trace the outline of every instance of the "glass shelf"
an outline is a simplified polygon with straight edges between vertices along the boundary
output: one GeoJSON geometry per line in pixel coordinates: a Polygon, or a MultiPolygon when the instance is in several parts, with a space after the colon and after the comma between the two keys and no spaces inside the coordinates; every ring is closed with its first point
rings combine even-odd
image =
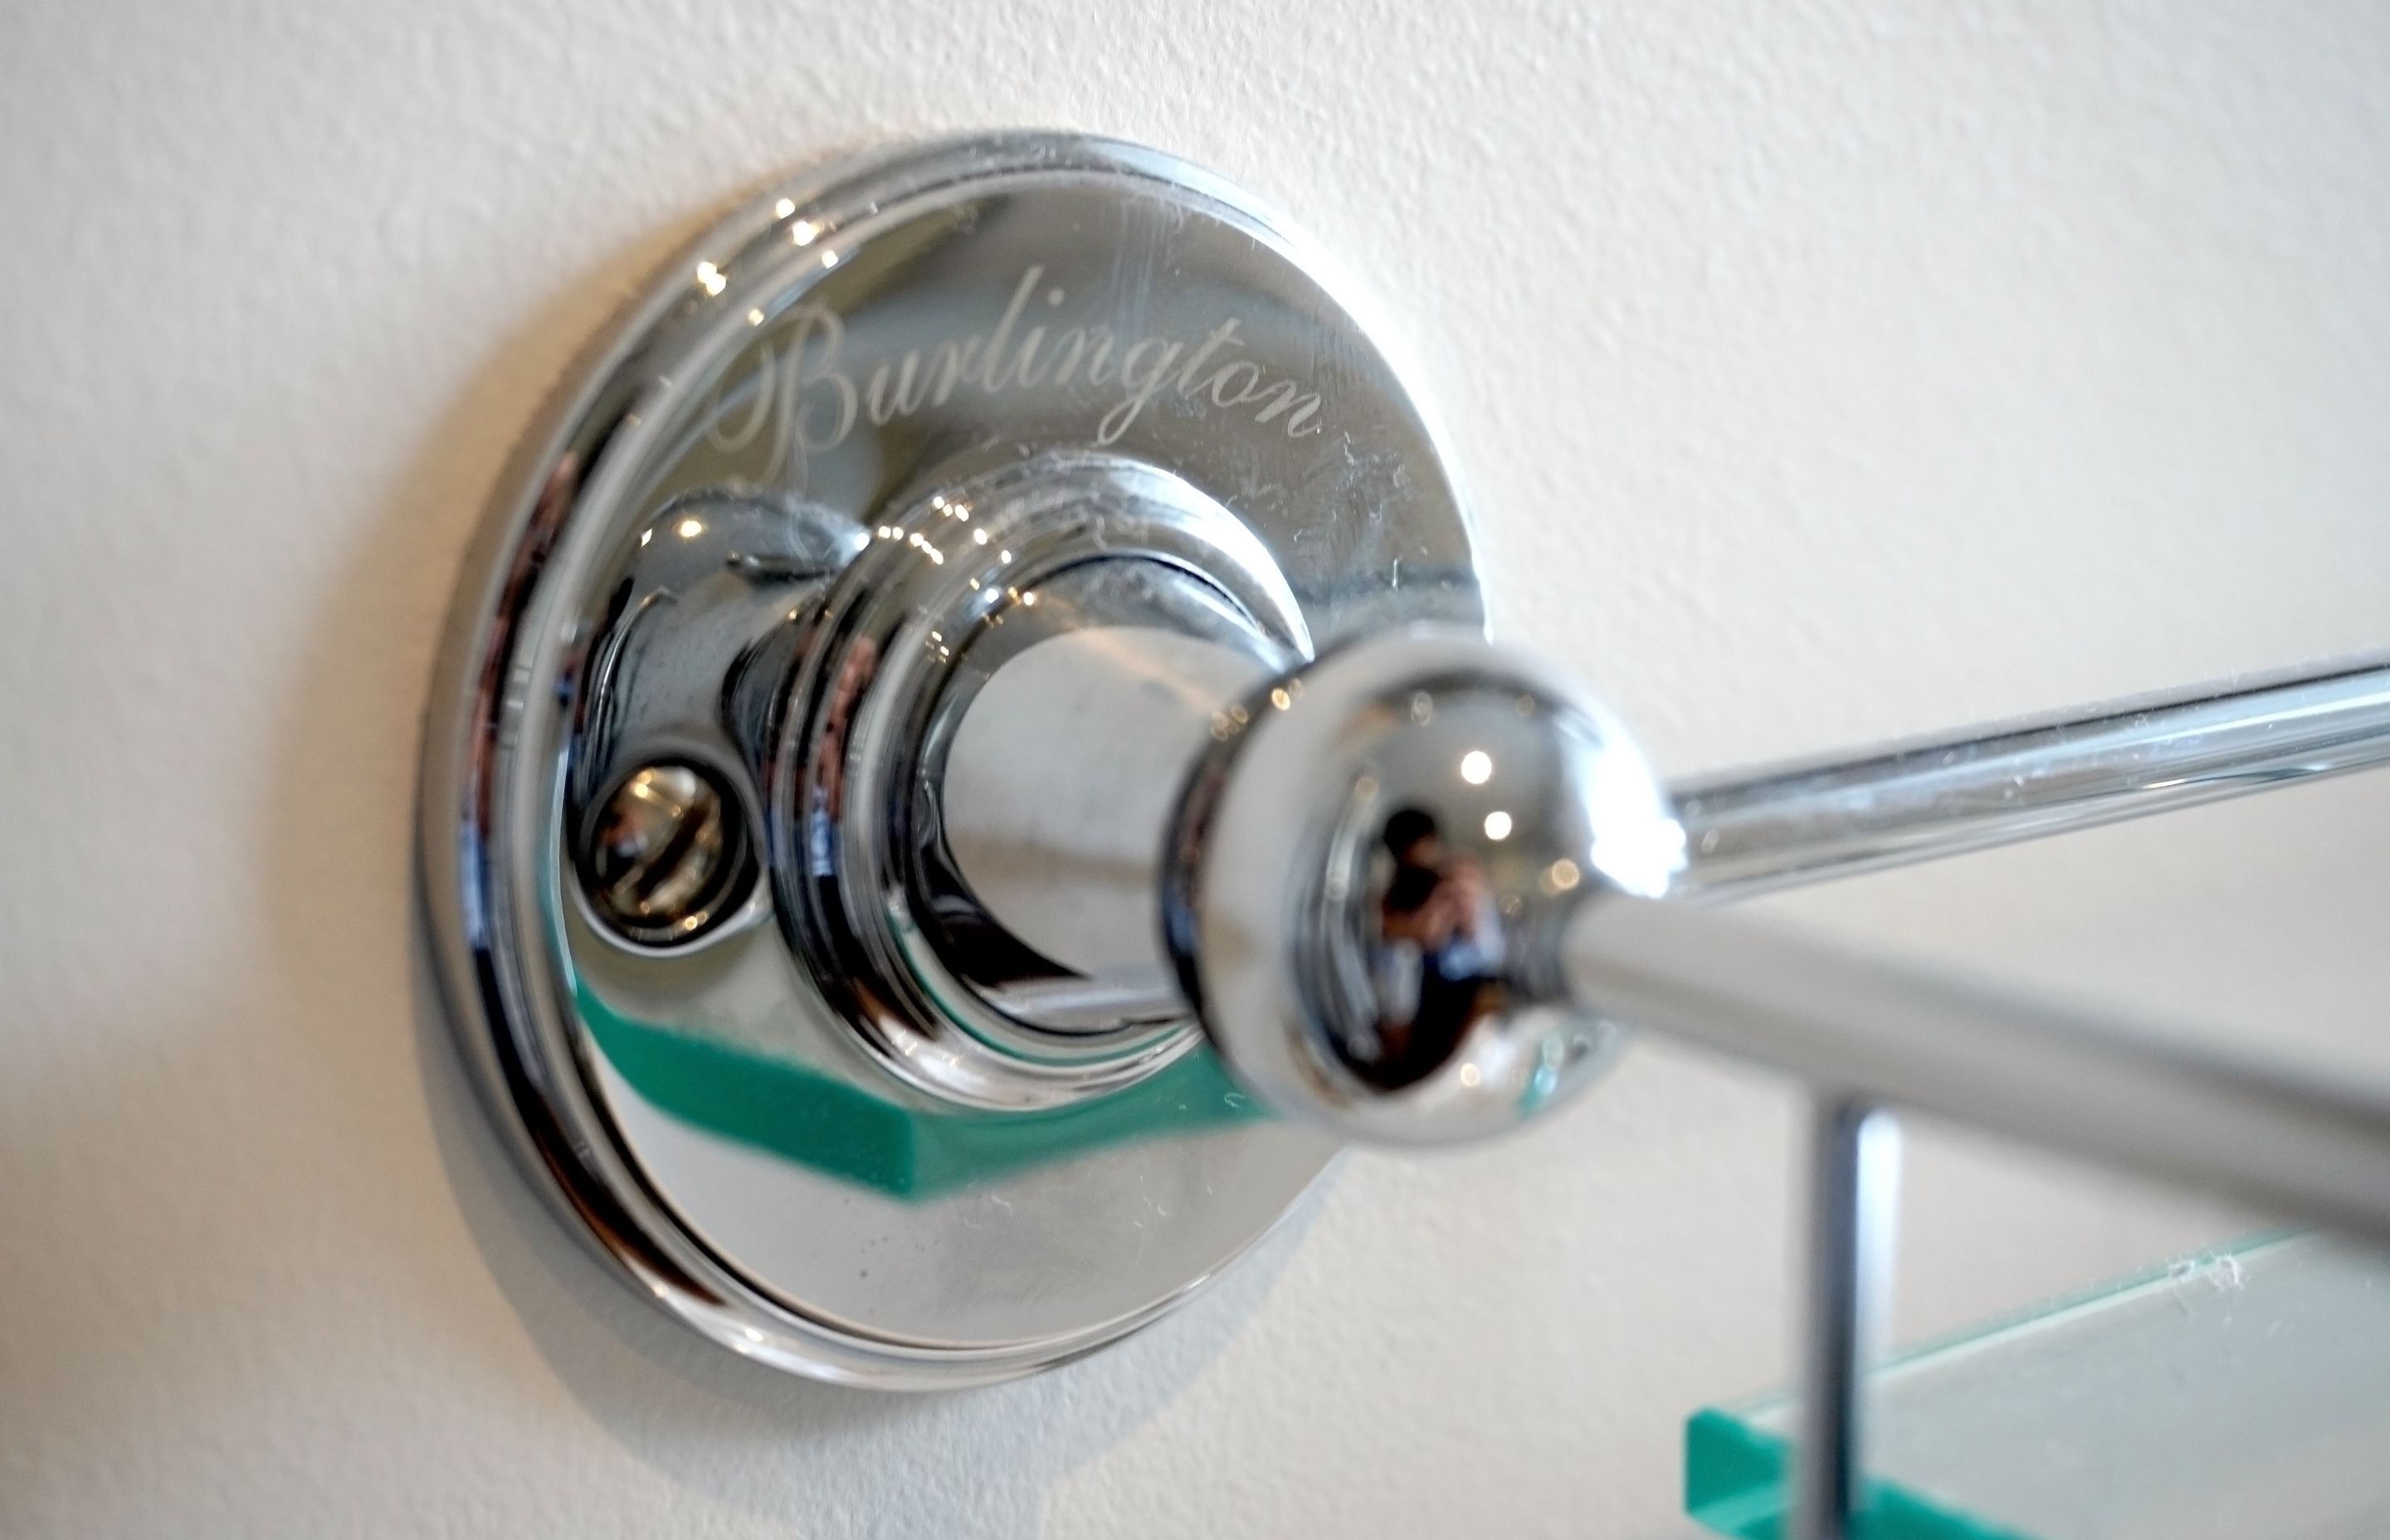
{"type": "MultiPolygon", "coordinates": [[[[2390,1256],[2328,1237],[2274,1236],[2204,1253],[2078,1300],[1903,1355],[1875,1376],[1869,1410],[1869,1509],[1857,1532],[1867,1540],[2177,1540],[2213,1535],[2242,1540],[2353,1540],[2390,1534],[2390,1256]]],[[[1740,1406],[1699,1411],[1687,1425],[1686,1509],[1709,1530],[1741,1540],[1773,1540],[1782,1521],[1792,1405],[1780,1395],[1740,1406]]]]}

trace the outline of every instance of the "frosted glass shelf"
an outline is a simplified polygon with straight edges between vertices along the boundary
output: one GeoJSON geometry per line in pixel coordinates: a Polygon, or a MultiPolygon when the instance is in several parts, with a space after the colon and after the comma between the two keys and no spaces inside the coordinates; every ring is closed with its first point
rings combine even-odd
{"type": "MultiPolygon", "coordinates": [[[[1857,1533],[1868,1540],[2353,1540],[2390,1534],[2390,1257],[2332,1238],[2300,1236],[2258,1240],[2199,1256],[2080,1300],[1904,1356],[1876,1376],[1869,1426],[1870,1508],[1857,1533]]],[[[1694,1415],[1687,1428],[1687,1511],[1707,1528],[1738,1540],[1770,1540],[1780,1528],[1792,1406],[1784,1396],[1694,1415]]]]}

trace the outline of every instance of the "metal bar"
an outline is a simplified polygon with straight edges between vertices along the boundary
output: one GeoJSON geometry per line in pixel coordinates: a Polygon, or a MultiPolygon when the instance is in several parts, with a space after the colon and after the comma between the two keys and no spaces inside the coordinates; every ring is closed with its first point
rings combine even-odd
{"type": "Polygon", "coordinates": [[[1807,1277],[1802,1303],[1802,1398],[1793,1468],[1791,1540],[1847,1540],[1864,1500],[1865,1423],[1870,1372],[1888,1344],[1900,1173],[1899,1132],[1890,1114],[1850,1102],[1826,1099],[1818,1103],[1809,1135],[1807,1277]]]}
{"type": "Polygon", "coordinates": [[[1890,961],[1858,957],[1737,916],[1675,902],[1607,895],[1582,907],[1563,939],[1561,963],[1573,995],[1593,1010],[1802,1075],[1826,1097],[1927,1111],[2050,1149],[2204,1187],[2390,1238],[2390,1086],[2334,1084],[2299,1071],[2181,1040],[2131,1020],[1947,978],[1890,961]]]}
{"type": "Polygon", "coordinates": [[[2390,654],[2306,671],[2249,678],[1870,751],[1856,760],[1805,764],[1681,782],[1672,788],[1688,839],[1689,866],[1677,895],[1715,900],[1975,850],[2196,804],[2311,777],[2390,764],[2390,654]]]}

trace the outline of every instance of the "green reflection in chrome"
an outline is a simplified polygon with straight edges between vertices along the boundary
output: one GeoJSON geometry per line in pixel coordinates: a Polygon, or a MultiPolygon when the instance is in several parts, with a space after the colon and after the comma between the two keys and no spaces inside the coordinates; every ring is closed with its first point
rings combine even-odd
{"type": "Polygon", "coordinates": [[[1231,1083],[1206,1045],[1135,1086],[1083,1105],[1039,1112],[926,1111],[896,1104],[844,1081],[737,1046],[623,1017],[585,989],[578,992],[579,1011],[603,1055],[630,1085],[655,1107],[702,1129],[842,1179],[912,1200],[931,1198],[984,1178],[1116,1144],[1181,1134],[1261,1116],[1251,1097],[1231,1083]]]}

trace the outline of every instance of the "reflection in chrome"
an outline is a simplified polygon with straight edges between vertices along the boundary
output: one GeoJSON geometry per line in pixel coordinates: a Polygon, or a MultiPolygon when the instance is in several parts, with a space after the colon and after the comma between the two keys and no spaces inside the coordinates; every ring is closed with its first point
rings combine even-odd
{"type": "Polygon", "coordinates": [[[1663,893],[1682,864],[1681,836],[1659,780],[1619,725],[1546,664],[1447,633],[1421,632],[1368,642],[1331,655],[1294,675],[1286,708],[1236,714],[1189,784],[1166,882],[1167,930],[1189,995],[1232,1070],[1276,1107],[1354,1137],[1394,1143],[1439,1143],[1498,1134],[1563,1099],[1596,1077],[1621,1041],[1617,1027],[1575,1002],[1551,960],[1575,911],[1598,890],[1576,879],[1577,859],[1601,878],[1600,892],[1663,893]]]}

